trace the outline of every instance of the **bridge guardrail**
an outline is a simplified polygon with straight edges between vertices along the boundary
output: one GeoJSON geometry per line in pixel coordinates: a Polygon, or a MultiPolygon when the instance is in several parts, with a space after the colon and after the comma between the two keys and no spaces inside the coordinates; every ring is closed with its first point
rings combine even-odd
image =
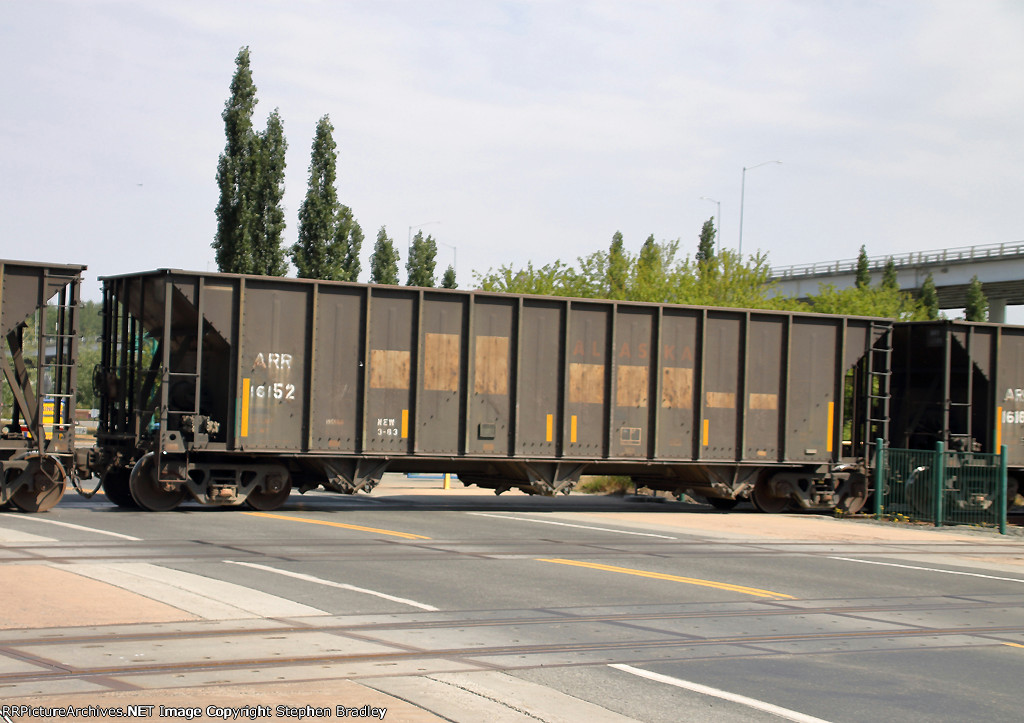
{"type": "MultiPolygon", "coordinates": [[[[915,252],[868,257],[869,269],[873,271],[882,270],[891,258],[898,267],[988,259],[1012,258],[1024,256],[1024,241],[1013,243],[1006,243],[960,247],[933,251],[915,252]]],[[[770,280],[780,280],[829,274],[856,273],[858,258],[824,262],[819,262],[781,267],[773,267],[770,272],[770,280]]]]}

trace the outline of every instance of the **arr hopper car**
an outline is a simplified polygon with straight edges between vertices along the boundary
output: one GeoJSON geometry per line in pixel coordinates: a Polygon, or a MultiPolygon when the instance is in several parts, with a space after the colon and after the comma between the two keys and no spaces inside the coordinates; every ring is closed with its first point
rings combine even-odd
{"type": "Polygon", "coordinates": [[[27,513],[48,510],[62,498],[69,472],[74,474],[75,395],[80,281],[84,266],[0,260],[0,328],[5,339],[0,404],[3,419],[0,434],[0,508],[10,505],[27,513]]]}
{"type": "Polygon", "coordinates": [[[955,321],[897,323],[892,338],[892,387],[889,432],[885,437],[893,448],[934,449],[936,442],[943,442],[947,450],[967,452],[998,452],[1003,445],[1007,451],[1007,501],[1012,503],[1018,492],[1024,468],[1024,327],[996,324],[955,321]]]}
{"type": "Polygon", "coordinates": [[[655,488],[695,491],[726,507],[748,494],[765,511],[781,510],[795,500],[801,507],[859,509],[867,495],[868,442],[881,434],[878,393],[855,400],[847,388],[877,390],[887,379],[889,321],[865,318],[482,293],[166,270],[104,278],[104,345],[95,381],[102,394],[97,446],[87,466],[101,475],[107,496],[117,504],[167,511],[189,496],[204,504],[246,504],[269,510],[283,504],[292,487],[353,493],[372,489],[385,471],[455,472],[463,482],[502,491],[515,487],[536,494],[568,493],[583,473],[627,474],[655,488]]]}

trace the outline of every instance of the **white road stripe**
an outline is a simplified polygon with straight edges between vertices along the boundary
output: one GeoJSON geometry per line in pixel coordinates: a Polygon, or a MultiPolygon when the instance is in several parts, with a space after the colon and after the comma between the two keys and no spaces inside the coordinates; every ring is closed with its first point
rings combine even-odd
{"type": "Polygon", "coordinates": [[[23,518],[18,518],[32,521],[52,524],[82,531],[86,531],[132,541],[140,541],[143,539],[132,536],[100,529],[93,528],[65,522],[38,517],[26,516],[23,518]]]}
{"type": "Polygon", "coordinates": [[[665,675],[660,674],[623,664],[612,664],[608,666],[618,670],[659,682],[690,690],[698,693],[715,697],[740,704],[800,723],[829,723],[822,719],[741,695],[665,675]]]}
{"type": "Polygon", "coordinates": [[[671,540],[676,540],[679,538],[670,536],[651,533],[646,533],[583,525],[548,520],[544,520],[529,518],[524,518],[510,515],[474,512],[469,512],[470,515],[482,516],[546,524],[600,531],[622,534],[640,536],[652,537],[671,540]]]}
{"type": "Polygon", "coordinates": [[[304,574],[258,564],[238,561],[224,560],[228,564],[232,564],[275,573],[301,580],[336,588],[370,595],[429,611],[438,611],[439,608],[408,599],[343,583],[336,582],[304,574]]]}
{"type": "Polygon", "coordinates": [[[932,572],[956,575],[969,576],[1002,581],[1007,581],[1020,583],[1024,583],[1024,579],[995,576],[977,573],[932,568],[902,564],[875,561],[835,556],[829,556],[831,559],[877,565],[932,572]]]}
{"type": "Polygon", "coordinates": [[[164,603],[209,620],[238,620],[242,619],[317,616],[328,615],[325,611],[244,586],[148,563],[88,563],[56,564],[50,563],[52,567],[101,581],[164,603]]]}

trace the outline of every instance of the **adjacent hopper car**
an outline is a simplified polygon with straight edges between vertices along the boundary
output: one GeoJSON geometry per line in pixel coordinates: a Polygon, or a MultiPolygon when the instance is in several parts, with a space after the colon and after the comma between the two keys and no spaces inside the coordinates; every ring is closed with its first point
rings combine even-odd
{"type": "Polygon", "coordinates": [[[956,321],[896,323],[892,337],[892,389],[888,432],[884,437],[893,448],[933,449],[936,442],[943,442],[946,450],[968,452],[997,452],[1005,445],[1008,465],[1007,499],[1012,502],[1019,491],[1024,469],[1024,327],[956,321]]]}
{"type": "Polygon", "coordinates": [[[3,426],[0,430],[0,507],[12,506],[26,512],[38,512],[48,510],[62,498],[69,473],[74,473],[75,393],[76,388],[77,320],[82,266],[9,261],[0,261],[0,330],[4,336],[2,395],[3,426]]]}
{"type": "MultiPolygon", "coordinates": [[[[583,474],[624,474],[651,488],[701,495],[721,509],[747,498],[768,513],[788,508],[860,510],[868,496],[875,439],[928,449],[939,439],[968,450],[1009,446],[1011,473],[1024,469],[1024,392],[1016,375],[1024,362],[1024,328],[957,322],[899,323],[873,318],[530,296],[164,270],[104,278],[102,359],[92,378],[101,402],[96,447],[78,452],[76,471],[100,476],[107,497],[117,505],[170,510],[185,500],[269,510],[283,505],[292,490],[371,491],[385,472],[455,472],[465,484],[546,495],[569,492],[583,474]]],[[[40,447],[35,453],[68,468],[68,451],[40,447]]],[[[42,492],[21,480],[22,498],[42,492]]],[[[64,375],[65,393],[74,388],[74,376],[64,375]]]]}

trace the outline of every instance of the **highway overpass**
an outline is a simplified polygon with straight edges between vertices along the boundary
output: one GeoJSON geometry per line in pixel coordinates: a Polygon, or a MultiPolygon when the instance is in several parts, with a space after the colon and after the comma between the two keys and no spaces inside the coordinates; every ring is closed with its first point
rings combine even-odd
{"type": "MultiPolygon", "coordinates": [[[[869,264],[873,286],[880,283],[884,268],[891,257],[896,266],[900,289],[917,293],[930,272],[938,291],[940,309],[963,308],[966,304],[966,292],[972,277],[976,275],[981,282],[989,304],[991,321],[1005,321],[1006,305],[1024,305],[1024,241],[1012,243],[961,247],[939,250],[869,257],[869,264]]],[[[857,258],[772,268],[771,275],[781,295],[802,298],[817,292],[820,284],[829,284],[839,289],[855,285],[857,258]]]]}

